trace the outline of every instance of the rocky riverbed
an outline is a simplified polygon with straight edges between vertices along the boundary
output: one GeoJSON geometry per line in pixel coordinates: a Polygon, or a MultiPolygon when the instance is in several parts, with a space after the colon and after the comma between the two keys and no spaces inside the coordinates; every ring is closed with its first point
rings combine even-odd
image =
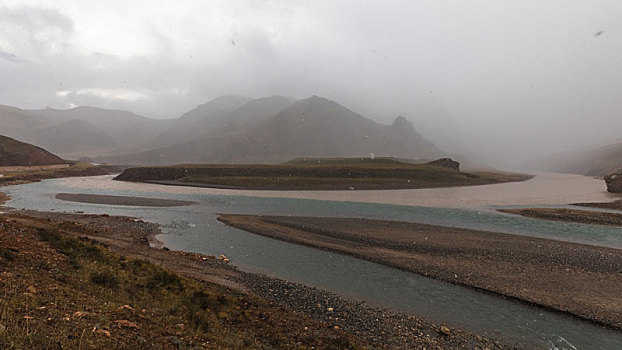
{"type": "Polygon", "coordinates": [[[622,250],[524,236],[412,223],[362,219],[236,215],[223,215],[218,219],[229,225],[265,236],[349,255],[448,282],[490,292],[572,315],[622,330],[622,301],[619,291],[622,284],[622,250]]]}

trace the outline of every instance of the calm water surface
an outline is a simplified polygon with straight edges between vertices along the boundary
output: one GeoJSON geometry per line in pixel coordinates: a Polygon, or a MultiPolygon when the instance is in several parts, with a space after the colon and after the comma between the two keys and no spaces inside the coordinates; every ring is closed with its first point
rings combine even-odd
{"type": "Polygon", "coordinates": [[[598,201],[615,199],[604,191],[603,182],[585,177],[548,174],[524,183],[448,189],[381,191],[266,192],[260,191],[237,191],[127,183],[111,181],[111,176],[48,180],[38,183],[5,188],[12,198],[8,205],[18,208],[129,215],[162,224],[165,234],[159,237],[169,248],[212,254],[225,254],[240,268],[323,288],[364,301],[477,332],[546,349],[622,349],[622,333],[608,330],[571,318],[418,276],[354,258],[295,245],[255,235],[223,225],[215,219],[218,213],[231,213],[359,217],[418,222],[522,234],[622,248],[622,231],[618,228],[551,222],[499,214],[491,209],[496,206],[529,205],[560,205],[577,201],[598,201]],[[198,205],[170,208],[142,208],[65,202],[54,199],[54,195],[60,192],[106,194],[193,200],[198,205]]]}

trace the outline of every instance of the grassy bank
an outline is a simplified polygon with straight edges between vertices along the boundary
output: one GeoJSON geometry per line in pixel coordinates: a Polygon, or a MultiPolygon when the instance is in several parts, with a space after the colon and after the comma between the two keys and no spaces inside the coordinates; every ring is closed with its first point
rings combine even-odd
{"type": "Polygon", "coordinates": [[[358,190],[422,188],[469,186],[529,180],[529,175],[495,172],[463,172],[450,168],[425,164],[410,164],[391,159],[356,161],[349,159],[325,159],[315,163],[301,162],[294,162],[275,165],[180,165],[164,167],[144,167],[127,169],[115,179],[124,181],[147,182],[220,188],[280,190],[358,190]]]}
{"type": "Polygon", "coordinates": [[[103,246],[85,238],[70,237],[53,228],[28,229],[11,222],[0,220],[0,348],[67,349],[128,349],[227,348],[231,349],[282,348],[301,348],[354,349],[362,347],[342,332],[325,325],[281,310],[274,310],[262,300],[221,287],[182,277],[147,261],[127,258],[109,251],[103,246]]]}

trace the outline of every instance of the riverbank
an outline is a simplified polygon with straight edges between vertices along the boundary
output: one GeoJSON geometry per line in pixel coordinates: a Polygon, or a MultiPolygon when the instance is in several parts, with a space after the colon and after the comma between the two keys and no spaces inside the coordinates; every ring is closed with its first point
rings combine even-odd
{"type": "Polygon", "coordinates": [[[622,227],[622,213],[614,213],[560,208],[523,208],[519,209],[496,209],[500,212],[514,214],[533,218],[557,221],[571,222],[578,223],[598,225],[617,226],[622,227]]]}
{"type": "Polygon", "coordinates": [[[506,234],[420,224],[361,219],[227,215],[221,215],[219,219],[228,225],[273,238],[346,254],[444,281],[490,292],[572,315],[617,329],[622,329],[622,300],[618,290],[622,282],[622,251],[614,249],[506,234]]]}
{"type": "Polygon", "coordinates": [[[71,177],[93,176],[106,175],[122,172],[127,167],[112,165],[92,165],[87,163],[76,162],[67,167],[38,169],[26,171],[3,172],[3,176],[0,179],[0,187],[5,186],[23,184],[40,181],[44,179],[71,177]]]}
{"type": "MultiPolygon", "coordinates": [[[[96,248],[120,254],[121,263],[96,267],[123,276],[123,267],[138,259],[152,263],[193,281],[201,281],[201,289],[192,293],[206,293],[214,300],[236,300],[230,307],[221,306],[208,317],[211,331],[198,331],[184,315],[177,319],[183,326],[173,324],[158,310],[145,313],[140,309],[165,308],[157,306],[158,298],[136,300],[131,297],[107,301],[114,293],[105,287],[94,286],[94,290],[71,289],[71,280],[61,286],[65,305],[71,305],[72,310],[63,309],[60,316],[56,312],[59,307],[25,310],[5,306],[12,318],[1,321],[12,331],[28,322],[30,329],[45,335],[57,326],[63,336],[71,336],[62,342],[76,348],[78,343],[136,348],[143,339],[170,349],[179,341],[199,347],[209,341],[209,348],[254,348],[264,346],[282,348],[314,347],[319,348],[463,348],[503,348],[497,342],[462,331],[423,321],[415,318],[347,301],[333,294],[264,276],[240,272],[228,264],[225,258],[160,249],[154,236],[160,233],[158,226],[131,218],[96,215],[49,213],[30,211],[14,211],[0,215],[0,248],[13,252],[12,264],[34,264],[38,256],[35,252],[55,249],[40,242],[36,232],[51,231],[69,239],[76,239],[84,243],[97,242],[96,248]],[[136,312],[122,308],[127,304],[136,312]],[[20,247],[13,247],[12,242],[20,242],[20,247]],[[64,313],[68,314],[69,321],[64,321],[64,313]],[[25,321],[23,313],[32,318],[25,321]],[[93,301],[85,304],[84,297],[93,301]],[[113,306],[102,306],[109,302],[113,306]]],[[[27,288],[24,281],[45,292],[49,299],[57,293],[47,287],[47,269],[39,273],[22,276],[22,271],[13,265],[0,265],[1,273],[11,272],[12,278],[0,282],[14,300],[27,288]]],[[[55,263],[66,258],[57,249],[52,270],[55,274],[71,275],[72,266],[55,263]]],[[[138,286],[134,286],[138,294],[145,292],[138,286]]],[[[82,288],[85,283],[75,283],[76,288],[82,288]]],[[[128,281],[118,276],[123,285],[128,281]]]]}

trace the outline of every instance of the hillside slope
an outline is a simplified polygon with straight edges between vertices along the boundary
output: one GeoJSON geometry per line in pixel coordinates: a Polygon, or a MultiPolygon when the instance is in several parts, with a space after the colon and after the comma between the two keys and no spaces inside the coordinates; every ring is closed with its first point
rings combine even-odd
{"type": "Polygon", "coordinates": [[[569,155],[559,156],[549,163],[549,169],[558,172],[580,174],[590,176],[597,176],[602,177],[606,175],[622,169],[622,142],[620,142],[597,148],[581,153],[569,155]]]}
{"type": "Polygon", "coordinates": [[[0,166],[34,166],[53,165],[66,164],[67,162],[55,155],[39,147],[26,143],[18,141],[12,138],[0,135],[0,166]]]}

